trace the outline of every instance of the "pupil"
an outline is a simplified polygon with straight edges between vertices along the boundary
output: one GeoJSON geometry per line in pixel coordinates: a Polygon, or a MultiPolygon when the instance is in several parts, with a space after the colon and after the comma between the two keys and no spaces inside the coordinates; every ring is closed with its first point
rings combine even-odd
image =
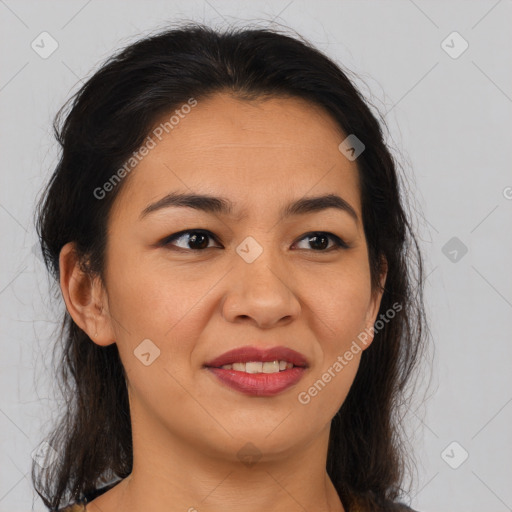
{"type": "Polygon", "coordinates": [[[208,241],[206,235],[200,233],[198,234],[194,234],[190,236],[189,243],[194,245],[195,244],[194,248],[204,248],[208,246],[208,241]],[[197,244],[200,246],[198,247],[196,243],[196,242],[199,236],[203,238],[203,243],[201,244],[197,244]]]}
{"type": "MultiPolygon", "coordinates": [[[[328,245],[328,240],[326,236],[324,235],[315,235],[311,237],[310,238],[311,242],[309,243],[315,244],[314,240],[318,241],[320,239],[324,241],[326,243],[319,244],[321,245],[320,249],[325,249],[328,245]]],[[[318,247],[315,248],[318,249],[318,247]]]]}

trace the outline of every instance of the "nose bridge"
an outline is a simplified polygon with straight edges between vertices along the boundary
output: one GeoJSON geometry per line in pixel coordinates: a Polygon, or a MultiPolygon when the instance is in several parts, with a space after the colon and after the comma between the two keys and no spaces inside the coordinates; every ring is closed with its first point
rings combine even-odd
{"type": "Polygon", "coordinates": [[[269,294],[287,295],[290,291],[279,274],[280,271],[283,267],[282,256],[272,240],[272,236],[267,236],[263,239],[261,235],[257,237],[260,242],[250,235],[243,240],[236,249],[236,253],[240,259],[235,263],[237,272],[241,273],[242,281],[246,283],[248,290],[252,295],[269,294]]]}
{"type": "Polygon", "coordinates": [[[286,266],[280,247],[271,230],[266,232],[262,230],[246,237],[235,249],[240,260],[235,260],[236,271],[243,272],[245,280],[254,280],[252,287],[259,285],[268,286],[274,280],[278,281],[284,286],[280,274],[286,266]]]}
{"type": "Polygon", "coordinates": [[[272,236],[263,237],[256,235],[261,243],[254,237],[248,236],[236,247],[232,279],[223,304],[223,315],[225,319],[233,322],[241,318],[250,318],[261,327],[269,327],[286,319],[290,320],[298,315],[300,311],[300,305],[292,285],[287,278],[286,265],[279,253],[279,248],[271,245],[272,236]]]}

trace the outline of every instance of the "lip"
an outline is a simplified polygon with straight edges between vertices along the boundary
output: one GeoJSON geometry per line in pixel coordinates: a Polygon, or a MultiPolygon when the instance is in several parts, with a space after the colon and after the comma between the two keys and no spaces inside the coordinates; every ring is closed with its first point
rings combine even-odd
{"type": "Polygon", "coordinates": [[[301,379],[307,370],[306,368],[298,366],[275,373],[267,374],[264,373],[250,374],[240,371],[211,367],[207,368],[215,377],[228,387],[246,395],[261,397],[268,397],[273,396],[282,392],[294,385],[301,379]]]}
{"type": "Polygon", "coordinates": [[[239,392],[247,395],[263,397],[270,397],[282,392],[294,385],[302,378],[309,366],[308,361],[305,356],[294,350],[283,346],[278,346],[266,349],[261,349],[251,346],[246,346],[229,351],[204,364],[205,368],[226,386],[239,392]],[[274,373],[262,373],[252,374],[231,369],[222,369],[221,366],[238,362],[270,362],[275,360],[291,362],[295,367],[274,373]]]}
{"type": "Polygon", "coordinates": [[[306,368],[310,365],[305,356],[296,351],[284,346],[278,346],[266,349],[261,349],[251,346],[245,346],[228,351],[205,364],[204,367],[215,368],[219,368],[224,365],[239,362],[269,362],[277,360],[283,360],[294,364],[294,366],[306,368]]]}

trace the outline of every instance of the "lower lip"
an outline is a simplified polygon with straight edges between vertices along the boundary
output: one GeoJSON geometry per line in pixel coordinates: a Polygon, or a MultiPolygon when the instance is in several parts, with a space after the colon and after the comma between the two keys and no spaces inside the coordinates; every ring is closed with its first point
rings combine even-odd
{"type": "Polygon", "coordinates": [[[305,372],[305,368],[301,367],[295,367],[282,371],[274,373],[262,373],[252,374],[244,372],[219,368],[208,367],[207,369],[217,377],[222,382],[231,388],[248,395],[264,397],[273,396],[284,391],[298,382],[303,376],[305,372]]]}

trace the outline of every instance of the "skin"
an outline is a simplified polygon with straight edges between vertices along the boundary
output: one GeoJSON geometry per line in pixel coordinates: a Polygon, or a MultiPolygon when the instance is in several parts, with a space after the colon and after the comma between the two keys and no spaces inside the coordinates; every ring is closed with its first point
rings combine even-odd
{"type": "Polygon", "coordinates": [[[298,394],[309,389],[366,328],[374,325],[383,291],[371,289],[367,247],[363,229],[357,167],[337,149],[345,136],[327,112],[299,99],[279,98],[247,102],[219,93],[200,103],[145,157],[125,180],[110,217],[104,281],[81,273],[71,242],[60,252],[61,286],[66,305],[75,322],[101,347],[116,343],[127,374],[133,434],[134,463],[132,475],[86,506],[89,512],[144,511],[253,512],[345,511],[325,470],[330,423],[345,399],[358,369],[362,350],[306,405],[299,402],[298,394]],[[250,397],[222,385],[202,364],[228,350],[246,345],[264,348],[282,344],[304,354],[311,364],[300,383],[273,397],[250,397]],[[146,206],[172,192],[193,192],[226,197],[234,203],[233,215],[212,214],[188,208],[169,207],[138,218],[146,206]],[[285,204],[302,197],[331,193],[342,196],[358,214],[357,222],[348,213],[333,208],[279,220],[278,213],[285,204]],[[209,230],[212,234],[197,251],[187,235],[165,247],[156,246],[163,238],[186,229],[209,230]],[[250,235],[264,250],[256,260],[248,264],[235,250],[250,235]],[[147,367],[133,353],[143,339],[150,339],[161,354],[147,367]],[[319,249],[308,235],[312,230],[335,234],[351,246],[336,250],[333,239],[319,249]],[[261,459],[251,467],[241,462],[236,453],[250,441],[261,452],[261,459]]]}

